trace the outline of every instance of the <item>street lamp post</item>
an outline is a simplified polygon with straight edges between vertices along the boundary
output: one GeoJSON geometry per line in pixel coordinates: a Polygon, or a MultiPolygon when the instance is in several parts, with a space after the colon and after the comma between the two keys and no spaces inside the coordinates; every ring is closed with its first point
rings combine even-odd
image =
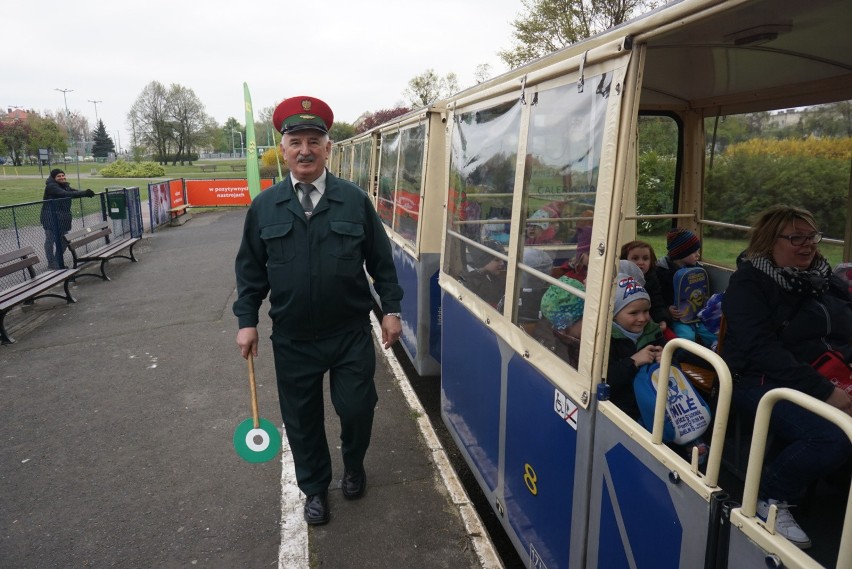
{"type": "Polygon", "coordinates": [[[71,140],[74,144],[75,153],[75,157],[77,168],[78,189],[80,189],[81,184],[80,179],[79,152],[76,140],[73,135],[70,118],[70,112],[67,103],[67,93],[74,91],[71,89],[65,89],[55,88],[54,90],[62,92],[66,111],[66,122],[71,140]]]}
{"type": "Polygon", "coordinates": [[[241,153],[241,157],[243,154],[243,147],[244,149],[243,141],[243,137],[241,132],[230,127],[232,147],[232,157],[235,157],[235,146],[233,136],[235,134],[239,135],[241,143],[240,145],[241,153]]]}
{"type": "Polygon", "coordinates": [[[88,102],[90,102],[94,104],[95,113],[96,117],[96,127],[98,123],[99,122],[97,110],[97,104],[104,101],[98,100],[88,100],[88,102]]]}

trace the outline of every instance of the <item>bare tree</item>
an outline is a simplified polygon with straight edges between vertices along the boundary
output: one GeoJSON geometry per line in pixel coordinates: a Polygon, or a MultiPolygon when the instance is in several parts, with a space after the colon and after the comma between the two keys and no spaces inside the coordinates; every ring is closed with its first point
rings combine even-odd
{"type": "Polygon", "coordinates": [[[133,133],[133,146],[138,147],[144,147],[152,152],[156,161],[162,164],[166,164],[170,143],[173,138],[173,126],[169,123],[168,100],[168,93],[165,87],[157,81],[153,81],[145,86],[128,113],[128,120],[132,123],[133,133]]]}
{"type": "Polygon", "coordinates": [[[484,82],[491,78],[491,68],[490,64],[479,64],[476,68],[474,75],[477,85],[484,82]]]}
{"type": "Polygon", "coordinates": [[[170,88],[167,96],[168,102],[167,111],[173,125],[173,132],[176,146],[173,161],[173,166],[179,161],[183,165],[185,160],[192,164],[192,150],[198,147],[203,138],[207,125],[213,120],[206,114],[204,106],[193,90],[173,83],[170,88]]]}
{"type": "Polygon", "coordinates": [[[192,150],[209,143],[213,120],[206,114],[204,106],[192,89],[173,83],[167,90],[163,84],[153,81],[145,86],[128,113],[128,120],[133,129],[134,147],[143,147],[151,152],[158,163],[165,164],[171,159],[174,163],[189,161],[192,150]]]}

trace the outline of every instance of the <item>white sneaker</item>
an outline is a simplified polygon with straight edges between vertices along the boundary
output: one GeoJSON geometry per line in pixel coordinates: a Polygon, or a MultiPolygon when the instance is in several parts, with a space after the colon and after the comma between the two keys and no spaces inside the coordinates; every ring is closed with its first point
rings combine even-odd
{"type": "Polygon", "coordinates": [[[772,499],[766,500],[758,500],[757,507],[757,515],[761,520],[766,521],[769,513],[769,507],[774,504],[777,508],[775,531],[790,541],[795,545],[801,549],[807,549],[811,547],[812,543],[810,539],[801,528],[795,520],[789,510],[790,507],[786,501],[780,501],[772,499]]]}

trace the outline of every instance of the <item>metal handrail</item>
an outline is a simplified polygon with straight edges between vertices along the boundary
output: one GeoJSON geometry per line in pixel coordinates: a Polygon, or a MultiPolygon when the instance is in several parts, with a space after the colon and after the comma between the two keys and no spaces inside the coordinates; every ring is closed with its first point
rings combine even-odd
{"type": "MultiPolygon", "coordinates": [[[[717,487],[721,465],[722,455],[731,403],[732,389],[732,378],[727,365],[719,355],[707,348],[685,338],[676,338],[667,342],[663,349],[657,381],[656,403],[652,433],[652,444],[662,445],[666,399],[668,388],[668,382],[673,354],[677,349],[683,349],[700,357],[712,365],[718,378],[719,391],[704,482],[706,486],[713,488],[717,487]]],[[[698,473],[698,450],[694,448],[691,463],[692,471],[698,473]]]]}
{"type": "MultiPolygon", "coordinates": [[[[841,410],[802,392],[788,388],[777,388],[769,391],[761,399],[758,405],[749,456],[741,512],[747,518],[754,518],[756,514],[757,500],[772,411],[777,402],[784,400],[793,403],[833,423],[845,433],[852,442],[852,418],[841,410]]],[[[852,487],[849,492],[838,556],[837,567],[852,567],[852,487]]],[[[773,534],[775,528],[769,528],[773,534]]]]}

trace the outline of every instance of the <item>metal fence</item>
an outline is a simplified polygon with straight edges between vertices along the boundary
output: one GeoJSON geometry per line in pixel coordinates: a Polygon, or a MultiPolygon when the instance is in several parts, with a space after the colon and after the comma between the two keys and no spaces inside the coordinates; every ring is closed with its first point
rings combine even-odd
{"type": "MultiPolygon", "coordinates": [[[[53,268],[65,268],[73,265],[73,258],[65,246],[62,236],[69,231],[81,229],[103,221],[110,221],[113,238],[142,237],[143,225],[139,187],[110,189],[91,198],[71,198],[33,202],[0,207],[0,253],[5,253],[30,245],[36,252],[40,261],[35,267],[37,273],[53,268]]],[[[26,272],[22,272],[0,278],[0,291],[26,280],[26,272]]],[[[106,243],[106,238],[87,244],[88,250],[95,249],[106,243]]]]}

